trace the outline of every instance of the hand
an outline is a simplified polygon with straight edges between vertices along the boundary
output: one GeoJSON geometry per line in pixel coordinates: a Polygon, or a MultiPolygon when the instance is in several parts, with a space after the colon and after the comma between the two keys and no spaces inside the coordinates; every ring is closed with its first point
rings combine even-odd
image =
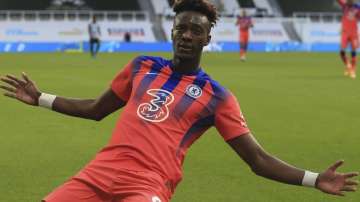
{"type": "Polygon", "coordinates": [[[320,174],[317,180],[316,187],[318,189],[325,193],[331,194],[333,195],[344,196],[344,192],[352,192],[356,191],[358,183],[357,181],[350,179],[356,176],[359,176],[357,172],[344,173],[340,173],[336,172],[336,169],[341,166],[344,162],[345,161],[338,161],[327,169],[327,170],[320,174]]]}
{"type": "Polygon", "coordinates": [[[27,104],[37,106],[38,104],[38,98],[39,98],[41,94],[34,82],[29,79],[25,73],[22,73],[22,78],[24,79],[19,79],[14,76],[10,75],[6,75],[6,77],[1,77],[0,80],[9,85],[9,86],[0,85],[0,88],[4,89],[6,91],[4,95],[18,100],[27,104]]]}

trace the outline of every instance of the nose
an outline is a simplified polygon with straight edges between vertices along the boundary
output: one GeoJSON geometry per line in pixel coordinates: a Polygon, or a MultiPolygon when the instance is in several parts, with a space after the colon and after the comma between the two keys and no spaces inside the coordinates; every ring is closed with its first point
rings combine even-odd
{"type": "Polygon", "coordinates": [[[192,39],[192,35],[191,30],[187,30],[182,34],[182,38],[185,39],[190,39],[191,40],[192,39]]]}

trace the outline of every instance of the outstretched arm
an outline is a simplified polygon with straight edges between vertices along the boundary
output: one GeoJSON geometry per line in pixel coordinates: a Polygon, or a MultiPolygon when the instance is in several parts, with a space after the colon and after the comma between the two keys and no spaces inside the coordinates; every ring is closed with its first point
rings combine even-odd
{"type": "MultiPolygon", "coordinates": [[[[60,113],[72,116],[99,121],[108,115],[117,110],[126,104],[126,103],[116,96],[114,92],[110,89],[106,91],[96,99],[76,99],[60,97],[56,97],[52,105],[52,109],[60,113]]],[[[37,87],[33,81],[29,79],[27,75],[24,72],[22,75],[22,80],[12,75],[7,75],[6,77],[2,77],[1,80],[8,85],[0,85],[0,87],[6,91],[4,95],[18,100],[24,103],[35,106],[39,106],[39,98],[42,94],[37,87]]]]}
{"type": "MultiPolygon", "coordinates": [[[[253,172],[260,176],[270,179],[289,184],[298,185],[302,185],[305,173],[305,170],[297,168],[286,163],[267,153],[250,133],[235,138],[228,141],[228,143],[236,152],[251,168],[253,172]]],[[[350,179],[359,174],[354,172],[348,173],[337,173],[336,170],[339,166],[343,164],[343,161],[339,161],[317,176],[315,187],[323,192],[330,194],[343,196],[344,192],[355,191],[358,183],[357,181],[350,179]]]]}

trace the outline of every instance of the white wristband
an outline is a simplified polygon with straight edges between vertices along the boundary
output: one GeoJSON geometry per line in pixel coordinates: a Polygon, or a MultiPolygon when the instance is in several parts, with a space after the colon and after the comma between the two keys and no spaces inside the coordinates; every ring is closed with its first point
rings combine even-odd
{"type": "Polygon", "coordinates": [[[47,109],[52,109],[52,107],[53,103],[56,98],[56,96],[54,95],[43,93],[41,93],[41,95],[38,100],[38,103],[40,107],[49,108],[47,109]]]}
{"type": "Polygon", "coordinates": [[[320,173],[314,173],[309,171],[305,171],[304,177],[303,177],[302,181],[302,185],[304,186],[311,187],[315,187],[316,181],[319,174],[320,173]]]}

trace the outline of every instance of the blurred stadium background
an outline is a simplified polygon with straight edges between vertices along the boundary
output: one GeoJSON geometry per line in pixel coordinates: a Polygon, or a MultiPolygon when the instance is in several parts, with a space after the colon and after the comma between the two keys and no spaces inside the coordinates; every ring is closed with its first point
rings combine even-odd
{"type": "MultiPolygon", "coordinates": [[[[359,147],[360,122],[359,118],[360,82],[343,77],[343,66],[338,56],[341,11],[335,0],[213,0],[221,12],[221,18],[213,32],[213,39],[202,59],[202,65],[206,71],[222,84],[232,90],[239,100],[250,127],[255,135],[267,150],[284,160],[300,167],[320,171],[338,159],[347,161],[341,171],[360,170],[359,147]],[[254,17],[255,26],[251,31],[250,51],[247,62],[239,62],[238,30],[234,21],[242,8],[254,17]]],[[[138,54],[157,55],[171,57],[170,31],[174,15],[171,9],[172,0],[26,0],[0,0],[0,76],[10,73],[18,75],[23,71],[27,72],[43,91],[69,97],[96,97],[107,87],[114,75],[130,60],[138,54]],[[93,60],[88,53],[88,42],[87,25],[93,15],[97,16],[102,30],[101,54],[93,60]],[[124,42],[124,35],[128,31],[131,35],[132,43],[124,42]]],[[[108,140],[119,112],[98,123],[63,116],[41,109],[29,107],[0,96],[0,202],[24,201],[29,202],[38,201],[82,168],[108,140]]],[[[268,181],[254,175],[249,169],[222,140],[215,130],[211,129],[190,150],[184,166],[184,180],[180,184],[172,201],[177,202],[326,202],[360,202],[360,193],[351,194],[345,199],[325,195],[313,189],[285,185],[268,181]]]]}
{"type": "MultiPolygon", "coordinates": [[[[0,52],[34,52],[77,51],[88,50],[88,42],[87,25],[93,15],[97,17],[102,29],[102,38],[103,44],[100,51],[107,52],[138,51],[171,51],[170,32],[174,15],[171,9],[172,0],[123,0],[119,1],[113,0],[100,1],[90,0],[31,0],[27,1],[15,0],[0,0],[0,52]],[[126,32],[131,33],[133,44],[122,43],[126,32]]],[[[250,15],[254,16],[255,26],[251,31],[251,38],[250,51],[338,51],[341,12],[336,0],[319,0],[315,2],[311,0],[302,0],[300,4],[297,0],[212,0],[221,13],[221,20],[213,31],[214,36],[212,42],[207,49],[215,51],[238,51],[238,30],[234,24],[241,9],[246,9],[250,15]]]]}

